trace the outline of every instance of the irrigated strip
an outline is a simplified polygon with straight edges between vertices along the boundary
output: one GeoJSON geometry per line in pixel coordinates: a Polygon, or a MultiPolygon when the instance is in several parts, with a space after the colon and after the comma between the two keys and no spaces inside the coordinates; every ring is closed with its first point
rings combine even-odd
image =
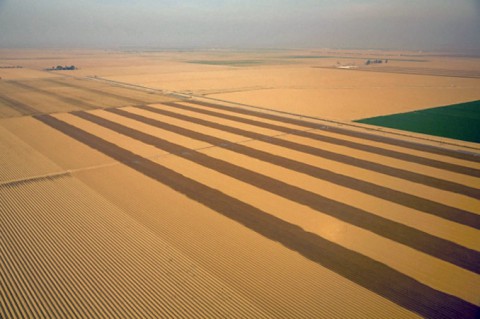
{"type": "Polygon", "coordinates": [[[320,211],[346,222],[365,229],[423,252],[474,272],[480,273],[480,253],[476,251],[420,231],[410,227],[328,198],[270,177],[204,154],[199,152],[139,131],[94,115],[90,113],[80,111],[71,113],[79,117],[163,150],[208,168],[290,200],[309,207],[315,210],[320,211]]]}
{"type": "Polygon", "coordinates": [[[48,115],[40,115],[35,118],[73,138],[109,156],[149,177],[158,181],[221,214],[270,239],[278,242],[286,247],[356,283],[382,296],[403,307],[428,318],[474,318],[479,310],[477,306],[453,296],[435,290],[385,265],[360,254],[328,241],[314,234],[306,232],[298,226],[286,222],[225,194],[142,157],[128,151],[100,138],[48,115]]]}
{"type": "Polygon", "coordinates": [[[237,108],[193,100],[188,100],[188,102],[208,107],[225,110],[242,114],[251,115],[263,118],[274,120],[320,130],[325,130],[336,133],[352,137],[355,137],[377,142],[386,143],[397,146],[404,147],[434,154],[442,155],[474,162],[480,162],[480,157],[472,154],[459,152],[452,150],[440,148],[434,146],[417,143],[368,133],[355,131],[333,126],[327,126],[322,124],[318,124],[297,119],[289,118],[241,108],[237,108]]]}
{"type": "Polygon", "coordinates": [[[461,224],[475,228],[480,229],[480,216],[467,211],[445,205],[423,198],[361,180],[348,176],[336,173],[314,166],[259,150],[244,145],[238,144],[216,137],[204,134],[164,122],[115,108],[105,109],[105,110],[115,114],[129,118],[169,131],[198,140],[254,158],[320,179],[359,191],[386,200],[461,224]]]}
{"type": "Polygon", "coordinates": [[[254,132],[248,131],[214,122],[177,113],[154,107],[145,105],[136,107],[149,111],[217,129],[283,147],[331,160],[388,175],[421,184],[448,191],[464,195],[475,198],[480,198],[480,190],[475,188],[433,177],[397,168],[392,167],[369,161],[344,155],[313,147],[254,132]]]}

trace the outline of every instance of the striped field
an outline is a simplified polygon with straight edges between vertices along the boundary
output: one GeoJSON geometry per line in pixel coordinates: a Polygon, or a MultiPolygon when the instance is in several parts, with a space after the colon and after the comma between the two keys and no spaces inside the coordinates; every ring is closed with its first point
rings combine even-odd
{"type": "Polygon", "coordinates": [[[193,100],[178,101],[37,115],[1,121],[2,147],[0,175],[1,260],[0,317],[100,317],[297,318],[474,318],[479,315],[480,297],[480,158],[477,151],[465,152],[321,122],[284,115],[193,100]]]}

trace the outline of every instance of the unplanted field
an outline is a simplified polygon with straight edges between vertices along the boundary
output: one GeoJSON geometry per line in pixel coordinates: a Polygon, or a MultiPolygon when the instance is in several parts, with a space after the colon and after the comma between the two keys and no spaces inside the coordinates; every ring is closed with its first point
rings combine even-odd
{"type": "MultiPolygon", "coordinates": [[[[258,90],[245,90],[207,93],[206,96],[210,98],[316,117],[348,121],[368,117],[416,110],[425,108],[451,104],[478,99],[480,90],[479,81],[475,79],[456,78],[365,72],[361,72],[353,70],[296,68],[292,67],[267,71],[258,73],[243,71],[239,79],[249,79],[249,87],[258,86],[258,90]]],[[[227,77],[218,87],[235,86],[241,88],[248,85],[234,84],[240,80],[230,81],[227,77]]],[[[199,86],[203,83],[210,88],[216,84],[206,79],[202,82],[198,80],[199,86]]],[[[192,92],[202,93],[201,89],[192,92]]]]}

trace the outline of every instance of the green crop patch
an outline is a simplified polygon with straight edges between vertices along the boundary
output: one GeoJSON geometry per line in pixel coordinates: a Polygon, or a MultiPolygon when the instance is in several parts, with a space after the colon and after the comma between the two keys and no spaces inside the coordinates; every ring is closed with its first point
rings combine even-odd
{"type": "Polygon", "coordinates": [[[354,121],[356,122],[420,133],[466,141],[480,143],[480,100],[452,105],[427,109],[418,111],[369,118],[354,121]]]}

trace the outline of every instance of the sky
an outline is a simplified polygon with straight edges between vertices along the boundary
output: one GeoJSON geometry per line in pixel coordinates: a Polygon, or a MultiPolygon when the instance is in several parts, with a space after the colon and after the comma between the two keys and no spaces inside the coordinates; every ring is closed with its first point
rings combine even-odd
{"type": "Polygon", "coordinates": [[[435,50],[466,52],[480,52],[480,0],[248,0],[75,0],[0,0],[0,48],[123,48],[134,47],[157,48],[348,48],[375,49],[435,50]]]}

